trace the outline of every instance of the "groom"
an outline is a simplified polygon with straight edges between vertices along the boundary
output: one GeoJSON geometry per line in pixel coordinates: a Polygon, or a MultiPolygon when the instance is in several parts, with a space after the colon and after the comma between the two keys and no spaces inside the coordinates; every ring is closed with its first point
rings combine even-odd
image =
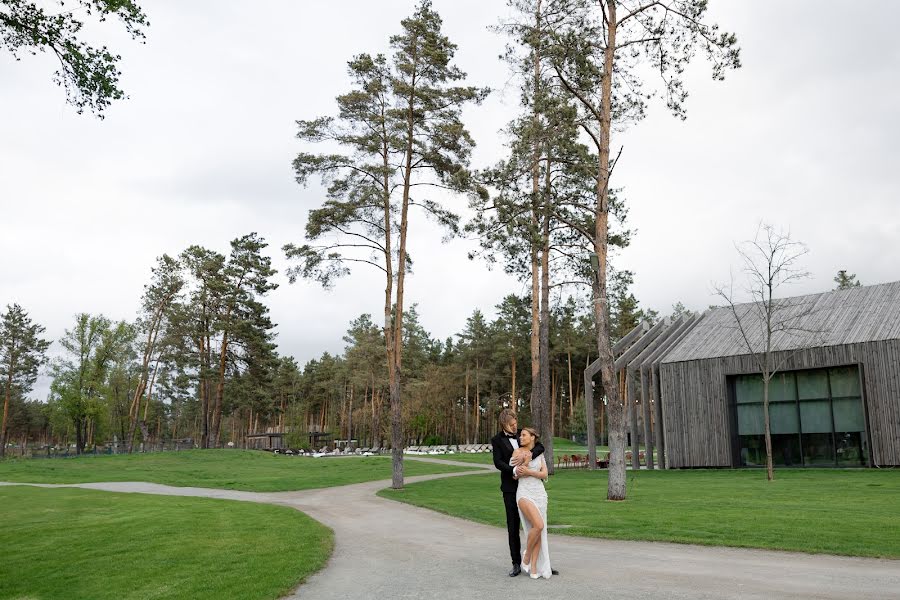
{"type": "Polygon", "coordinates": [[[519,531],[521,523],[516,500],[516,494],[518,482],[515,470],[519,464],[526,464],[544,452],[544,446],[539,442],[534,445],[531,457],[523,461],[517,461],[515,465],[509,465],[514,449],[519,447],[518,438],[519,432],[516,413],[510,407],[502,410],[499,416],[501,431],[491,439],[494,466],[500,471],[501,481],[501,489],[506,512],[506,519],[508,531],[509,546],[513,567],[508,575],[513,578],[521,573],[521,545],[519,531]]]}

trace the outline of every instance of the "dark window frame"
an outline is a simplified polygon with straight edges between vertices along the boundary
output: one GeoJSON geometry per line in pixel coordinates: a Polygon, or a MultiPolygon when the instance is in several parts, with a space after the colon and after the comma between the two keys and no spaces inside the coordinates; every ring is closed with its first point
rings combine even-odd
{"type": "MultiPolygon", "coordinates": [[[[836,431],[834,419],[834,400],[830,369],[856,367],[859,384],[859,399],[862,404],[864,416],[864,430],[860,441],[867,446],[866,466],[872,467],[873,463],[868,406],[866,400],[865,383],[862,363],[851,363],[820,367],[782,370],[775,374],[793,374],[795,399],[793,400],[797,413],[798,431],[797,436],[800,447],[800,468],[850,468],[838,465],[836,431]],[[807,465],[803,451],[803,428],[800,410],[800,400],[797,372],[825,371],[828,393],[828,398],[804,399],[809,401],[828,400],[831,424],[832,452],[832,465],[807,465]]],[[[737,468],[754,468],[741,465],[741,444],[738,426],[736,383],[738,377],[752,375],[762,376],[762,373],[726,373],[726,396],[729,406],[732,435],[732,467],[737,468]]],[[[765,401],[741,403],[743,405],[763,405],[765,401]]],[[[858,396],[838,396],[837,399],[855,398],[858,396]]]]}

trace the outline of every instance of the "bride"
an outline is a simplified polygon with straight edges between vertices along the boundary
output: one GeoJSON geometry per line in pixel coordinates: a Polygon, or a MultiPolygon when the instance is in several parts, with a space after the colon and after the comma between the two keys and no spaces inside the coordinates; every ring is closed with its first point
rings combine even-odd
{"type": "MultiPolygon", "coordinates": [[[[530,575],[533,580],[542,577],[549,579],[552,572],[549,556],[546,527],[548,498],[543,483],[549,474],[543,454],[539,456],[527,464],[517,467],[518,484],[516,500],[526,537],[525,550],[522,559],[521,569],[530,575]]],[[[534,428],[526,427],[521,430],[519,449],[515,451],[511,465],[516,457],[516,453],[530,455],[538,436],[534,428]]]]}

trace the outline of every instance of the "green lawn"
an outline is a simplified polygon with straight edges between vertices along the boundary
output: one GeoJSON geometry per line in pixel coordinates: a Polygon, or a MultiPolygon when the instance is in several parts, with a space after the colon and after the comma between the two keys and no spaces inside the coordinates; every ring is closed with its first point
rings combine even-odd
{"type": "MultiPolygon", "coordinates": [[[[776,471],[776,481],[769,483],[761,470],[629,471],[627,502],[606,502],[607,471],[562,471],[552,477],[548,486],[550,525],[568,525],[553,531],[567,535],[761,548],[900,559],[900,471],[783,469],[776,471]]],[[[378,495],[499,527],[506,526],[497,475],[474,475],[408,485],[404,490],[382,490],[378,495]]]]}
{"type": "MultiPolygon", "coordinates": [[[[565,438],[554,437],[553,444],[555,453],[559,453],[561,452],[571,454],[586,454],[588,451],[587,446],[581,446],[565,438]]],[[[606,451],[606,446],[597,446],[597,452],[606,451]]]]}
{"type": "MultiPolygon", "coordinates": [[[[178,452],[51,459],[11,459],[0,461],[0,481],[42,483],[75,483],[113,481],[141,481],[180,486],[219,488],[262,492],[312,489],[391,478],[391,458],[384,456],[360,457],[294,457],[255,451],[233,450],[191,450],[178,452]]],[[[466,467],[411,461],[404,461],[404,474],[408,476],[463,471],[466,467]]]]}
{"type": "Polygon", "coordinates": [[[245,502],[115,493],[76,489],[48,489],[17,486],[0,488],[0,502],[4,516],[0,537],[0,598],[62,598],[100,600],[173,598],[272,599],[281,597],[325,564],[334,544],[332,531],[294,509],[245,502]]]}

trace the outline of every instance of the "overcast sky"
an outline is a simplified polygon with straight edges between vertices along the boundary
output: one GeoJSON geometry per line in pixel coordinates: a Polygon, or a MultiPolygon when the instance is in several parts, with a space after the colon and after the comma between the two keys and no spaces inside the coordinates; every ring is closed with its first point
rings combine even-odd
{"type": "MultiPolygon", "coordinates": [[[[294,137],[294,120],[334,113],[334,97],[348,89],[345,64],[355,53],[387,51],[387,40],[413,8],[413,0],[339,1],[182,2],[159,0],[143,3],[151,21],[144,46],[130,41],[112,21],[96,31],[122,57],[122,83],[130,98],[109,108],[105,121],[75,113],[51,79],[56,66],[50,56],[0,57],[0,305],[18,302],[57,340],[79,312],[102,313],[114,319],[133,319],[155,258],[197,243],[227,253],[229,240],[254,230],[267,239],[281,286],[269,298],[281,353],[295,356],[301,364],[325,351],[340,352],[348,321],[365,312],[379,314],[383,300],[380,275],[360,270],[327,292],[310,283],[287,284],[281,245],[301,241],[308,211],[322,201],[319,187],[302,188],[294,182],[290,161],[302,147],[294,137]]],[[[614,153],[624,146],[613,185],[623,187],[636,237],[615,266],[635,271],[634,292],[642,305],[666,313],[677,300],[696,310],[715,302],[711,283],[726,280],[737,259],[732,243],[752,237],[760,220],[783,227],[810,247],[805,266],[813,276],[790,290],[799,294],[831,289],[836,271],[845,267],[867,285],[900,279],[897,251],[900,234],[900,45],[893,31],[900,17],[900,2],[871,0],[849,18],[846,1],[713,0],[712,18],[739,37],[744,67],[721,82],[711,81],[708,64],[698,59],[687,74],[688,120],[678,122],[656,103],[645,120],[613,139],[614,153]]],[[[465,257],[472,243],[459,239],[443,245],[433,226],[415,221],[409,242],[417,267],[406,288],[409,301],[418,303],[423,325],[440,339],[458,332],[475,307],[489,312],[506,293],[524,293],[522,284],[465,257]]],[[[433,0],[451,39],[459,45],[456,61],[474,83],[496,89],[487,102],[466,112],[466,121],[477,142],[474,165],[485,167],[504,153],[498,129],[516,113],[518,95],[499,56],[505,40],[489,30],[507,10],[501,0],[433,0]]]]}

